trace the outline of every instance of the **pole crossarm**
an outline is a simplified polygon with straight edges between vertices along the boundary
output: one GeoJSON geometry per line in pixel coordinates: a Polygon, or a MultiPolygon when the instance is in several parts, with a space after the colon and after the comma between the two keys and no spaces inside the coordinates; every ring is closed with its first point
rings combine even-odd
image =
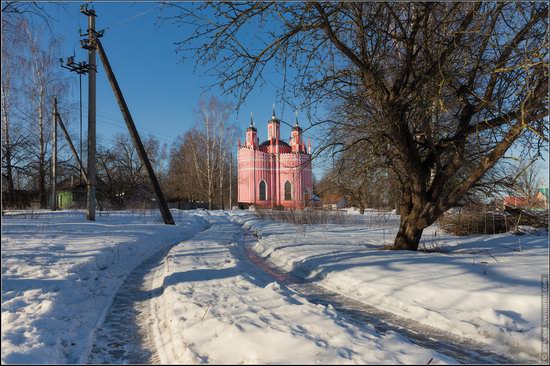
{"type": "Polygon", "coordinates": [[[175,224],[153,169],[139,135],[134,122],[115,76],[113,72],[100,40],[96,38],[95,41],[99,53],[99,57],[103,65],[110,83],[127,126],[142,164],[146,169],[156,197],[159,208],[165,224],[173,225],[175,224]]]}
{"type": "Polygon", "coordinates": [[[59,59],[61,67],[67,69],[72,72],[75,72],[80,75],[85,74],[87,74],[90,68],[90,65],[86,62],[85,61],[79,62],[75,62],[74,60],[74,56],[68,56],[64,65],[63,57],[59,59]]]}

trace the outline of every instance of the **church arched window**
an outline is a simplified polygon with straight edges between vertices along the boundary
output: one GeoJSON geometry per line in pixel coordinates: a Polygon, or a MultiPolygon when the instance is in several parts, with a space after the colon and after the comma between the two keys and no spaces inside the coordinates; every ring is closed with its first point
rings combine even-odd
{"type": "Polygon", "coordinates": [[[290,182],[288,181],[287,180],[284,186],[284,199],[288,201],[292,199],[292,195],[291,193],[292,187],[290,182]]]}
{"type": "Polygon", "coordinates": [[[265,181],[262,180],[259,185],[259,198],[262,202],[263,201],[267,200],[267,195],[266,193],[267,189],[265,181]]]}

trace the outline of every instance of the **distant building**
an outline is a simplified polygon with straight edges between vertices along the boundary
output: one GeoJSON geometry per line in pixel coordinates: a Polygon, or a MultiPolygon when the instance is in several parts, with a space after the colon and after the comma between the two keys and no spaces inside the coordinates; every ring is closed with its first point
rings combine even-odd
{"type": "Polygon", "coordinates": [[[246,140],[244,146],[239,143],[238,152],[238,201],[240,206],[279,207],[301,209],[312,204],[313,198],[313,188],[311,158],[311,146],[306,152],[306,146],[303,140],[302,130],[298,123],[297,118],[292,130],[290,144],[280,139],[280,123],[273,110],[273,116],[268,122],[268,139],[260,144],[257,135],[257,130],[252,119],[246,131],[246,140]]]}
{"type": "Polygon", "coordinates": [[[524,208],[535,208],[539,209],[544,208],[548,208],[548,188],[541,188],[534,197],[520,196],[510,196],[504,197],[503,205],[508,206],[524,208]]]}
{"type": "Polygon", "coordinates": [[[346,198],[340,195],[332,194],[325,194],[321,199],[322,206],[324,209],[333,210],[337,210],[348,206],[348,202],[346,198]]]}
{"type": "Polygon", "coordinates": [[[82,208],[86,207],[87,201],[87,186],[85,182],[77,177],[71,176],[57,183],[56,204],[58,209],[78,208],[82,208]]]}

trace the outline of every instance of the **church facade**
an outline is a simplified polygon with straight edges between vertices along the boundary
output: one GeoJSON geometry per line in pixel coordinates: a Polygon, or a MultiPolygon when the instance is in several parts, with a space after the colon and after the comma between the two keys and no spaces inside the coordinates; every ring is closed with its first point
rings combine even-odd
{"type": "Polygon", "coordinates": [[[280,122],[273,111],[273,116],[268,122],[268,139],[260,144],[258,139],[257,130],[252,119],[246,131],[246,141],[242,146],[239,140],[238,153],[238,201],[240,206],[251,206],[267,208],[282,207],[290,209],[302,209],[310,205],[313,186],[311,160],[311,147],[308,143],[307,152],[301,129],[296,120],[291,133],[290,144],[280,139],[280,122]]]}

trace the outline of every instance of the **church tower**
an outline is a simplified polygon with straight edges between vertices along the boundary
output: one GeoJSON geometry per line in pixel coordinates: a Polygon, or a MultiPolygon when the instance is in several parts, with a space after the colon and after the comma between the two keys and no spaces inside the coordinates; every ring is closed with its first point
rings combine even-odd
{"type": "Polygon", "coordinates": [[[269,141],[273,141],[273,145],[274,144],[280,140],[280,121],[276,118],[275,113],[275,107],[273,104],[272,118],[268,122],[268,139],[269,141]]]}
{"type": "Polygon", "coordinates": [[[295,123],[292,129],[291,136],[291,143],[290,143],[292,150],[293,153],[305,153],[305,145],[302,138],[302,129],[299,125],[297,115],[296,113],[296,118],[295,123]]]}
{"type": "Polygon", "coordinates": [[[255,126],[253,121],[252,114],[251,115],[250,122],[250,126],[247,128],[246,133],[246,147],[255,148],[258,144],[257,130],[255,126]]]}

